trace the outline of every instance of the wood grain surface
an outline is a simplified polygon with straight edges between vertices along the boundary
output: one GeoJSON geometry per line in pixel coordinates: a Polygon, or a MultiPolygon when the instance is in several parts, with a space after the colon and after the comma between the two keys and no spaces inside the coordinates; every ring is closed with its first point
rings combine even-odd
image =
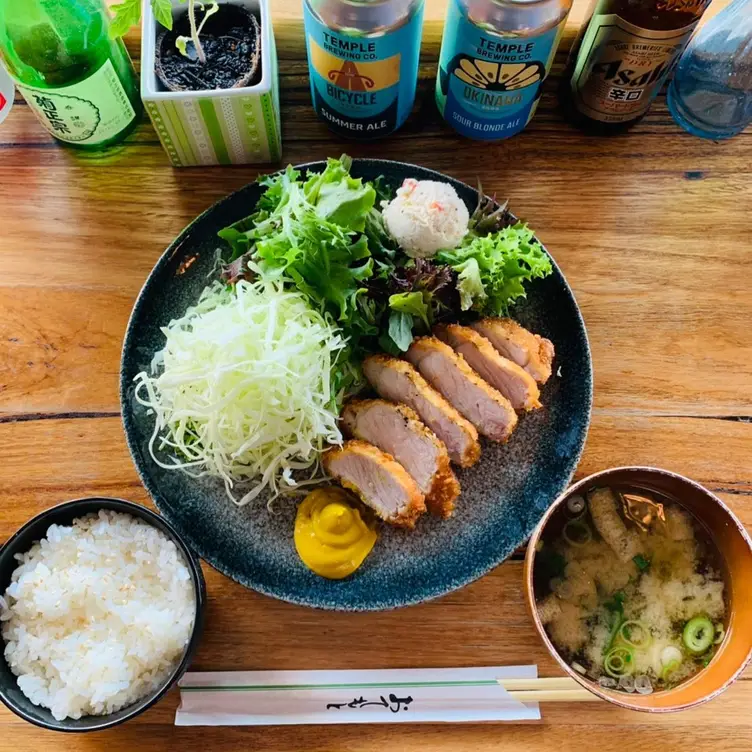
{"type": "MultiPolygon", "coordinates": [[[[311,110],[299,0],[275,0],[273,13],[280,60],[284,160],[294,163],[347,153],[411,161],[473,183],[479,176],[486,191],[510,198],[512,210],[531,221],[572,284],[588,327],[596,372],[593,422],[577,477],[619,464],[653,464],[686,474],[715,490],[752,529],[752,306],[751,131],[723,144],[691,138],[674,125],[661,98],[641,124],[623,137],[589,138],[564,123],[553,95],[569,43],[587,7],[578,1],[536,118],[522,135],[494,145],[462,140],[441,122],[431,99],[446,0],[428,1],[417,106],[406,126],[385,142],[370,144],[345,143],[332,135],[311,110]]],[[[55,145],[20,98],[0,132],[0,542],[8,538],[27,518],[62,500],[93,494],[120,496],[150,505],[129,457],[120,423],[117,384],[121,339],[136,294],[163,249],[194,216],[270,167],[172,169],[147,119],[122,146],[98,155],[81,154],[55,145]]],[[[471,586],[431,603],[383,614],[336,614],[289,606],[246,590],[206,567],[209,601],[206,632],[194,666],[197,670],[428,667],[537,663],[543,676],[557,673],[523,608],[519,555],[471,586]]],[[[112,731],[64,738],[32,727],[0,709],[0,750],[134,750],[205,749],[300,750],[621,750],[749,750],[752,745],[752,672],[709,706],[659,719],[598,704],[543,707],[543,721],[526,725],[308,727],[249,729],[177,729],[171,725],[178,699],[176,692],[138,719],[112,731]]],[[[133,56],[138,56],[138,36],[127,39],[133,56]]]]}

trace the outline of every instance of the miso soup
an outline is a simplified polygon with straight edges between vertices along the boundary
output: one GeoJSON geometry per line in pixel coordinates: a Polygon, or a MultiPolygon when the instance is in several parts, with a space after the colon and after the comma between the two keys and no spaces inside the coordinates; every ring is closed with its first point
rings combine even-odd
{"type": "Polygon", "coordinates": [[[682,506],[653,492],[634,488],[593,487],[585,496],[572,495],[549,524],[550,533],[538,544],[534,581],[538,613],[553,644],[575,671],[606,688],[645,694],[671,688],[706,667],[724,639],[727,614],[727,598],[722,557],[706,529],[682,506]]]}

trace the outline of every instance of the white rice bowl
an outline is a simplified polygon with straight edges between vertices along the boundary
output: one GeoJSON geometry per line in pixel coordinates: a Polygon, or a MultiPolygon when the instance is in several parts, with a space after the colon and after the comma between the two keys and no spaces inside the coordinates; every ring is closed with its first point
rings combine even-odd
{"type": "Polygon", "coordinates": [[[75,520],[71,526],[50,525],[46,536],[27,552],[16,556],[20,564],[12,575],[12,581],[0,602],[0,616],[6,661],[18,680],[19,688],[32,703],[48,708],[57,720],[109,714],[135,702],[161,687],[182,657],[191,636],[195,617],[195,594],[190,572],[181,552],[163,532],[141,520],[122,513],[104,510],[75,520]]]}
{"type": "Polygon", "coordinates": [[[394,199],[384,205],[383,216],[388,230],[406,254],[414,258],[427,258],[433,256],[438,250],[455,248],[468,232],[469,211],[452,185],[443,182],[427,180],[418,181],[408,177],[397,191],[394,199]]]}

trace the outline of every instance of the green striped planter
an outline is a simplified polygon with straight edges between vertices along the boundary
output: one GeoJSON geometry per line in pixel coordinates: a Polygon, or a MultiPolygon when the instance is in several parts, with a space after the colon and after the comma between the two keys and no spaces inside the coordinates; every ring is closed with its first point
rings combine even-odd
{"type": "Polygon", "coordinates": [[[148,3],[144,3],[144,21],[142,51],[141,95],[158,136],[172,164],[177,167],[201,165],[222,165],[273,162],[281,160],[281,144],[277,63],[268,4],[265,0],[258,2],[246,0],[241,2],[259,15],[262,33],[262,78],[258,85],[237,89],[197,92],[161,92],[154,70],[154,55],[157,26],[148,3]]]}

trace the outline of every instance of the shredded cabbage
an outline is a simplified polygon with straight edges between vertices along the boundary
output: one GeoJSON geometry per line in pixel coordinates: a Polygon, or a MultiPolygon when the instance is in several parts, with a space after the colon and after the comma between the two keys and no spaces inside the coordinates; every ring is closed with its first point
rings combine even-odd
{"type": "Polygon", "coordinates": [[[240,281],[231,289],[217,282],[205,289],[194,307],[162,329],[167,341],[151,363],[151,374],[143,371],[136,376],[135,399],[155,414],[155,426],[148,446],[152,457],[164,469],[182,469],[195,477],[212,476],[223,478],[228,496],[239,505],[245,505],[268,488],[272,498],[321,479],[319,457],[326,445],[343,443],[337,424],[340,397],[333,387],[332,370],[347,343],[340,330],[311,307],[302,293],[284,289],[282,283],[262,278],[254,282],[240,281]],[[237,481],[256,481],[251,489],[237,498],[234,491],[237,481]],[[309,471],[303,481],[293,478],[294,471],[309,471]]]}

